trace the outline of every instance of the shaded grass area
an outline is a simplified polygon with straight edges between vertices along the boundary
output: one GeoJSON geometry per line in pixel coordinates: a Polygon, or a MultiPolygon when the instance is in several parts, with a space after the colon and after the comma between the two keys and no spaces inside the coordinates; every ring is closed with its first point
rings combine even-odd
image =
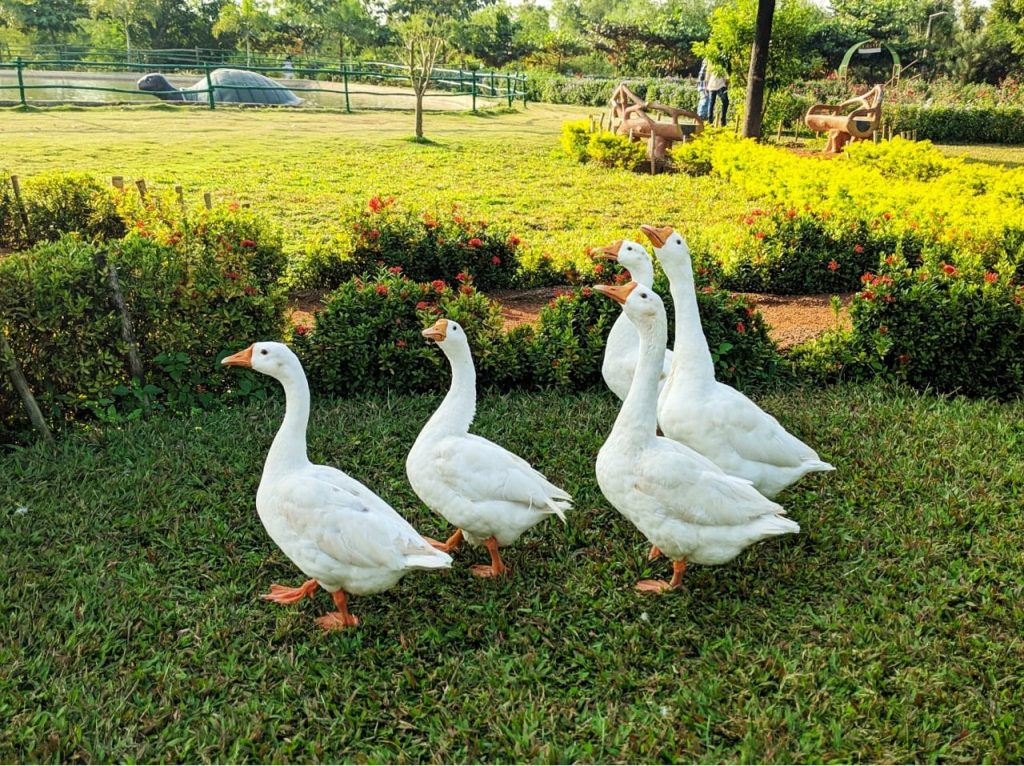
{"type": "Polygon", "coordinates": [[[1002,165],[1011,168],[1024,166],[1024,146],[988,145],[940,145],[936,147],[949,156],[961,156],[972,162],[980,162],[993,165],[1002,165]]]}
{"type": "MultiPolygon", "coordinates": [[[[808,479],[781,498],[805,533],[756,546],[728,566],[690,568],[682,591],[656,598],[632,592],[634,580],[667,572],[666,562],[646,564],[644,539],[602,500],[592,474],[594,457],[618,409],[609,393],[488,395],[479,403],[477,431],[518,451],[577,497],[569,525],[543,523],[507,553],[514,575],[500,582],[478,581],[467,570],[484,552],[463,549],[450,573],[413,573],[392,591],[351,602],[363,624],[344,634],[322,634],[312,620],[331,605],[325,594],[292,608],[258,601],[270,582],[297,583],[301,576],[264,534],[253,506],[265,451],[283,411],[279,400],[182,418],[164,418],[68,437],[51,454],[41,447],[0,455],[0,541],[5,571],[0,598],[5,637],[0,646],[0,759],[31,761],[704,761],[1020,761],[1024,720],[1024,591],[1024,405],[940,400],[891,386],[847,386],[773,394],[760,402],[838,467],[835,474],[808,479]]],[[[439,396],[397,396],[380,400],[318,401],[310,431],[310,457],[339,465],[386,497],[424,533],[439,537],[451,531],[417,502],[404,478],[404,457],[439,396]]]]}
{"type": "Polygon", "coordinates": [[[584,248],[638,235],[637,226],[648,221],[692,227],[696,234],[709,223],[738,217],[747,206],[743,195],[720,180],[679,175],[650,176],[577,164],[558,149],[562,122],[602,111],[532,104],[527,109],[478,114],[427,114],[425,121],[427,143],[412,143],[413,114],[363,112],[352,114],[249,110],[187,111],[150,108],[77,110],[0,111],[0,140],[5,145],[0,170],[27,175],[57,168],[146,179],[151,189],[182,184],[193,203],[200,204],[202,191],[215,191],[215,198],[248,202],[287,228],[286,248],[293,253],[330,232],[343,211],[364,206],[372,195],[395,195],[400,204],[415,211],[460,204],[471,214],[512,226],[531,254],[549,253],[557,263],[589,264],[584,248]]]}

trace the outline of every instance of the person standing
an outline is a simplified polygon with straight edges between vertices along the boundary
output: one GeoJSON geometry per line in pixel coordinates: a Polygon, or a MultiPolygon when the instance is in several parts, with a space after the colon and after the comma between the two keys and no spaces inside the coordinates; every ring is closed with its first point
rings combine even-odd
{"type": "Polygon", "coordinates": [[[697,113],[701,120],[708,121],[710,117],[709,104],[710,106],[709,94],[707,88],[707,79],[709,64],[708,59],[703,59],[701,65],[697,79],[698,97],[697,113]]]}
{"type": "Polygon", "coordinates": [[[293,79],[294,75],[294,69],[291,55],[287,55],[282,65],[283,75],[284,79],[293,79]]]}
{"type": "Polygon", "coordinates": [[[724,126],[727,121],[727,112],[729,103],[728,92],[728,76],[714,65],[710,65],[707,75],[706,88],[709,94],[709,101],[708,114],[713,123],[724,126]],[[714,111],[717,99],[721,102],[720,120],[714,121],[714,111]]]}

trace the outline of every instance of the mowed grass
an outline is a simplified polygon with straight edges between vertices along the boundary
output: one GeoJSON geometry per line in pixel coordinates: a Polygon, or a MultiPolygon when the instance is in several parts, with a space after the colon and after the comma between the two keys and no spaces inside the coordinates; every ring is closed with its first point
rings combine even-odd
{"type": "MultiPolygon", "coordinates": [[[[183,418],[163,418],[70,436],[52,451],[40,446],[0,456],[0,539],[5,575],[0,582],[0,759],[7,761],[687,762],[756,761],[1015,762],[1024,758],[1024,556],[1024,405],[940,399],[881,384],[774,393],[760,402],[838,467],[833,475],[811,477],[780,498],[804,533],[757,545],[728,566],[690,568],[681,591],[653,597],[632,591],[636,579],[667,574],[667,562],[646,563],[647,543],[601,498],[593,474],[594,457],[618,409],[608,393],[486,395],[479,404],[477,430],[525,456],[577,497],[568,525],[544,522],[506,554],[514,575],[496,582],[475,579],[467,567],[486,558],[481,550],[462,550],[449,573],[413,573],[389,593],[352,600],[362,625],[344,633],[322,634],[313,619],[331,606],[327,595],[286,608],[259,601],[271,582],[298,583],[302,576],[269,541],[255,513],[254,496],[266,450],[283,412],[279,400],[183,418]]],[[[452,530],[418,503],[404,479],[404,457],[439,396],[397,396],[382,400],[316,401],[309,436],[311,458],[338,465],[382,494],[424,533],[441,537],[452,530]]]]}
{"type": "Polygon", "coordinates": [[[294,253],[337,227],[340,214],[364,206],[372,195],[394,195],[401,205],[416,212],[459,204],[470,214],[513,227],[531,254],[549,253],[558,263],[588,263],[585,248],[626,236],[637,238],[640,223],[661,222],[688,228],[695,237],[711,222],[736,221],[748,205],[741,193],[717,179],[694,179],[682,174],[653,176],[581,165],[571,160],[558,148],[561,125],[568,120],[600,115],[601,111],[533,104],[510,112],[427,114],[424,121],[429,144],[412,143],[413,115],[406,112],[341,113],[236,109],[211,111],[170,107],[20,111],[0,110],[0,170],[24,175],[59,169],[146,179],[151,189],[183,185],[193,204],[200,204],[203,190],[213,192],[216,199],[247,202],[284,226],[286,249],[294,253]]]}

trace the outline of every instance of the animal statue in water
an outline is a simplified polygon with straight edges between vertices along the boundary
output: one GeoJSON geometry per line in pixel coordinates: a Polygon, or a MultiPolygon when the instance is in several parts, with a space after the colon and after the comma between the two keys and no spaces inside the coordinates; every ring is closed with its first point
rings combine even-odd
{"type": "MultiPolygon", "coordinates": [[[[238,69],[222,68],[209,72],[215,103],[232,103],[297,106],[303,101],[291,91],[270,78],[258,73],[238,69]]],[[[141,77],[136,84],[139,90],[152,93],[164,101],[179,102],[204,102],[208,101],[207,82],[205,77],[189,87],[180,89],[174,88],[162,74],[152,73],[141,77]]]]}

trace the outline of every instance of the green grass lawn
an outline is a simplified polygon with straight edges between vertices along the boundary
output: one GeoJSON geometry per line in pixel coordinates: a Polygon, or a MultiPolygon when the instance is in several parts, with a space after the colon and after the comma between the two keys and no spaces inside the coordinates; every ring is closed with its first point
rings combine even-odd
{"type": "MultiPolygon", "coordinates": [[[[313,620],[331,606],[325,593],[296,607],[279,607],[258,600],[271,582],[297,583],[302,577],[269,540],[255,515],[254,496],[266,450],[283,411],[278,400],[182,418],[168,417],[68,436],[52,451],[40,446],[0,455],[0,540],[5,576],[0,582],[0,758],[4,761],[532,761],[877,761],[1012,762],[1024,759],[1024,556],[1024,405],[943,400],[893,387],[845,385],[773,394],[760,402],[838,467],[835,474],[808,479],[781,497],[804,534],[760,544],[723,568],[691,567],[682,591],[658,597],[633,592],[637,578],[665,575],[667,563],[646,564],[646,541],[604,502],[593,479],[593,460],[618,408],[609,393],[488,395],[480,403],[477,430],[525,456],[577,497],[568,527],[553,520],[534,529],[507,556],[514,576],[498,582],[477,580],[467,569],[483,552],[463,549],[450,573],[414,573],[387,594],[352,600],[362,625],[345,633],[323,634],[313,620]]],[[[404,478],[404,457],[439,396],[395,397],[382,400],[317,401],[310,430],[311,458],[339,465],[384,495],[424,533],[442,537],[451,530],[416,501],[404,478]]]]}
{"type": "Polygon", "coordinates": [[[623,170],[602,170],[572,162],[559,148],[561,123],[601,111],[533,104],[512,112],[427,114],[424,121],[430,144],[411,143],[413,116],[404,112],[341,113],[243,110],[180,110],[172,107],[20,111],[0,110],[0,171],[29,175],[55,168],[146,179],[151,189],[182,184],[196,205],[203,191],[215,192],[215,198],[247,201],[287,227],[286,248],[293,251],[334,227],[342,211],[362,207],[372,195],[395,195],[401,204],[415,211],[458,203],[475,215],[513,226],[531,253],[549,252],[557,261],[587,262],[583,249],[626,236],[637,238],[639,224],[655,221],[691,226],[695,234],[710,223],[737,218],[747,203],[738,191],[718,180],[677,175],[646,176],[623,170]]]}

